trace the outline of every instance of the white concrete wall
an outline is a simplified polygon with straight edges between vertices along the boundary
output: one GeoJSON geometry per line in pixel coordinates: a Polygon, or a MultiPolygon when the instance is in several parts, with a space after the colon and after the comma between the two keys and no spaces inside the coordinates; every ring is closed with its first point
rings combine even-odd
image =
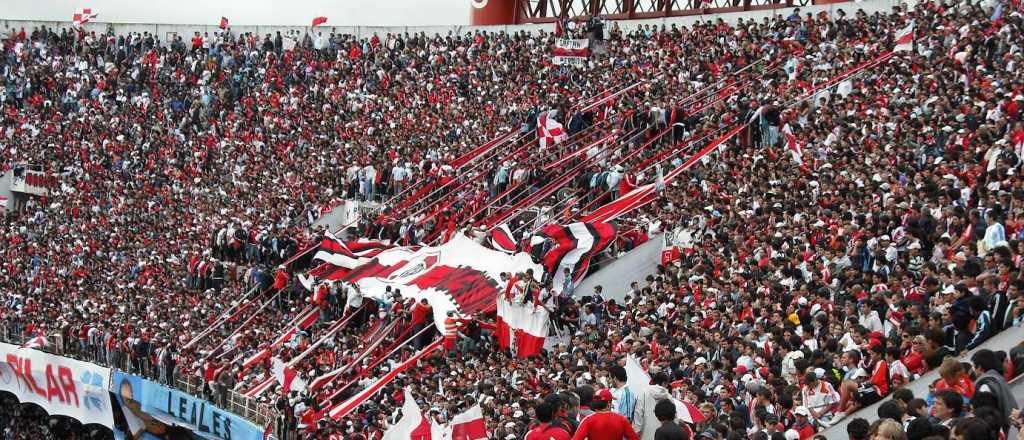
{"type": "MultiPolygon", "coordinates": [[[[1008,351],[1024,340],[1024,327],[1013,327],[994,336],[978,347],[968,351],[959,358],[962,362],[969,362],[974,353],[982,349],[989,349],[995,351],[1008,351]]],[[[891,399],[890,396],[875,404],[848,415],[828,429],[821,432],[828,438],[846,438],[846,425],[855,418],[864,418],[870,423],[878,419],[877,410],[881,404],[891,399]]],[[[933,369],[904,387],[912,391],[915,397],[925,399],[929,392],[928,386],[939,378],[938,369],[933,369]]]]}
{"type": "MultiPolygon", "coordinates": [[[[490,32],[544,29],[548,31],[554,30],[552,24],[537,25],[481,26],[456,25],[438,26],[333,26],[329,23],[314,30],[326,34],[333,32],[354,35],[367,38],[375,33],[382,35],[389,33],[424,32],[430,35],[436,33],[444,35],[448,33],[465,34],[481,30],[490,32]]],[[[203,24],[160,24],[140,22],[116,22],[101,14],[99,21],[86,24],[85,29],[89,31],[104,32],[110,29],[119,34],[130,32],[149,32],[158,36],[165,42],[170,32],[188,36],[197,31],[212,34],[219,31],[217,24],[220,13],[203,24]]],[[[713,15],[618,21],[620,27],[626,31],[644,25],[669,25],[689,26],[696,22],[721,18],[728,22],[733,23],[742,18],[759,20],[779,14],[788,15],[792,10],[788,8],[776,10],[743,12],[713,15]]],[[[38,15],[38,19],[30,20],[24,15],[16,15],[0,10],[0,32],[6,33],[23,28],[30,30],[35,27],[44,26],[60,29],[71,27],[69,12],[67,18],[38,15]]],[[[847,3],[800,7],[803,13],[817,13],[823,11],[833,13],[843,8],[850,15],[859,8],[868,13],[889,11],[893,6],[901,4],[901,0],[867,0],[857,3],[847,3]]],[[[231,29],[234,33],[253,32],[264,34],[280,31],[284,34],[290,31],[309,32],[312,28],[302,25],[273,25],[279,21],[268,18],[267,25],[248,25],[237,22],[232,22],[231,29]]],[[[175,23],[170,18],[164,23],[175,23]]],[[[15,5],[24,0],[16,0],[15,5]]],[[[350,0],[338,0],[345,3],[350,0]]],[[[611,29],[610,22],[606,29],[611,29]]]]}

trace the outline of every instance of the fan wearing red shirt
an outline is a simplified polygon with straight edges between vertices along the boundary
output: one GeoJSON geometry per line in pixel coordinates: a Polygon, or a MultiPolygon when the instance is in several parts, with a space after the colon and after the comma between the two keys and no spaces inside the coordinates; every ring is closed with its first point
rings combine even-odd
{"type": "Polygon", "coordinates": [[[631,440],[640,440],[628,419],[621,415],[610,410],[610,403],[614,397],[609,389],[602,389],[595,394],[591,407],[596,412],[583,419],[572,440],[621,440],[625,438],[631,440]]]}
{"type": "Polygon", "coordinates": [[[525,440],[570,440],[570,435],[564,428],[551,424],[554,414],[554,408],[548,403],[544,401],[540,401],[533,407],[538,424],[529,431],[525,437],[525,440]]]}

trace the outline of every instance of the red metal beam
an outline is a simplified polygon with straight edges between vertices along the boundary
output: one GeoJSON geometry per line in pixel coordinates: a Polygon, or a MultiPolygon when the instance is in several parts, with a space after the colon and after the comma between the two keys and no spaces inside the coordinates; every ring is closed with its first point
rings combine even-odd
{"type": "MultiPolygon", "coordinates": [[[[532,23],[550,23],[556,21],[559,15],[584,20],[596,15],[604,19],[615,20],[642,19],[716,14],[747,11],[771,10],[795,7],[795,0],[732,0],[716,1],[712,8],[700,9],[700,0],[653,0],[649,3],[642,0],[520,0],[516,16],[519,24],[532,23]],[[553,3],[548,3],[558,1],[557,10],[553,3]]],[[[811,0],[813,4],[847,3],[852,0],[811,0]]]]}

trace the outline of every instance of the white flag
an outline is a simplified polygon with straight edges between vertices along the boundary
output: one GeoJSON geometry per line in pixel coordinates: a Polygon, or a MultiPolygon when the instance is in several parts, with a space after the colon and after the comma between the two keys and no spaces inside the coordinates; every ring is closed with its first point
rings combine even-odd
{"type": "Polygon", "coordinates": [[[910,22],[907,27],[897,32],[895,38],[895,44],[894,51],[909,51],[913,49],[914,33],[914,22],[910,22]]]}

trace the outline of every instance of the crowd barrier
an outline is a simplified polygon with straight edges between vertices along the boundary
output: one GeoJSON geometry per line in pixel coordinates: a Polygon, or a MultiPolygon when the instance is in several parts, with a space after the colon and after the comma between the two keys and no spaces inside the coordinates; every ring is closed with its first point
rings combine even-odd
{"type": "Polygon", "coordinates": [[[41,349],[22,348],[28,338],[5,326],[0,326],[0,391],[12,392],[22,403],[35,403],[52,415],[65,415],[86,423],[101,424],[117,432],[114,426],[109,393],[113,393],[126,415],[130,429],[140,428],[138,424],[132,426],[132,419],[143,421],[144,429],[177,426],[193,431],[201,436],[230,440],[262,439],[263,427],[277,416],[271,404],[259,402],[232,390],[215,391],[209,396],[214,402],[204,399],[204,388],[199,376],[182,376],[176,371],[169,387],[157,382],[155,368],[133,368],[126,357],[114,365],[69,347],[60,334],[48,337],[48,344],[41,349]]]}

